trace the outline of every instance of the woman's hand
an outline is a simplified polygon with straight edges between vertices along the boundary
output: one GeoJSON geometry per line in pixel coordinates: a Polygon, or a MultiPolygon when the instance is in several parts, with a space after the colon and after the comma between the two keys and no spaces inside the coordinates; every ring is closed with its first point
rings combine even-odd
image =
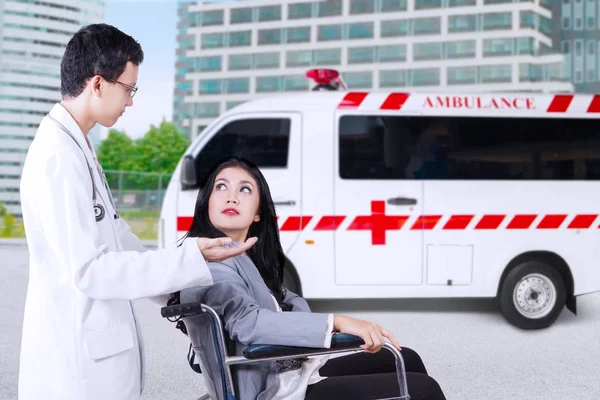
{"type": "Polygon", "coordinates": [[[344,333],[355,335],[360,337],[364,340],[365,344],[360,346],[368,353],[375,353],[379,351],[385,343],[383,337],[387,338],[398,350],[402,349],[392,334],[375,323],[354,318],[342,315],[334,315],[334,330],[344,333]]]}
{"type": "Polygon", "coordinates": [[[257,242],[257,238],[250,238],[238,247],[224,248],[233,242],[230,238],[218,238],[214,239],[204,238],[197,238],[197,243],[202,255],[207,262],[214,261],[219,262],[224,260],[241,254],[250,248],[257,242]]]}

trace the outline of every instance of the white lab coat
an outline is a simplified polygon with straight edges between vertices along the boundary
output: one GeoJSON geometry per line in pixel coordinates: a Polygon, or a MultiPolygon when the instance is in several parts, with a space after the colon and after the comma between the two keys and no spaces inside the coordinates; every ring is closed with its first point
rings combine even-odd
{"type": "Polygon", "coordinates": [[[194,239],[186,240],[182,246],[147,252],[124,220],[114,218],[115,213],[96,167],[94,156],[77,124],[65,108],[56,103],[50,114],[60,122],[73,134],[84,151],[48,117],[44,117],[28,152],[21,178],[21,204],[30,257],[29,281],[24,315],[19,380],[19,400],[26,400],[122,400],[138,399],[144,386],[144,363],[142,338],[131,301],[142,298],[166,299],[169,293],[188,287],[212,284],[212,277],[194,239]],[[92,188],[86,158],[92,168],[98,193],[98,202],[107,210],[103,221],[96,222],[92,202],[92,188]]]}

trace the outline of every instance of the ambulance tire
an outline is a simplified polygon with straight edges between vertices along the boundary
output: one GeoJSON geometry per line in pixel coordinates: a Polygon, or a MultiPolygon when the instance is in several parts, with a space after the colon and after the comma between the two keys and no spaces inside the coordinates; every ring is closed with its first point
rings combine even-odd
{"type": "Polygon", "coordinates": [[[300,279],[293,264],[286,258],[286,261],[284,265],[284,271],[283,282],[284,286],[292,292],[302,297],[302,291],[300,279]]]}
{"type": "Polygon", "coordinates": [[[566,303],[567,293],[565,282],[560,273],[550,264],[540,261],[531,260],[523,262],[515,266],[507,275],[502,285],[499,295],[500,308],[506,319],[513,325],[525,330],[540,329],[546,328],[554,323],[562,311],[566,303]]]}

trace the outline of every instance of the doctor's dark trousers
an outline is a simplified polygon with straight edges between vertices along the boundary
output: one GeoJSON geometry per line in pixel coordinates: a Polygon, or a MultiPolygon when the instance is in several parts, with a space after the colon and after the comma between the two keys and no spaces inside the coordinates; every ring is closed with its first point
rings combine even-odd
{"type": "MultiPolygon", "coordinates": [[[[383,349],[377,353],[373,354],[362,353],[329,359],[325,365],[319,370],[320,375],[328,378],[313,385],[308,386],[306,400],[342,399],[347,400],[361,400],[391,398],[399,396],[399,389],[394,356],[388,351],[383,349]]],[[[427,371],[419,355],[413,350],[403,346],[401,353],[405,363],[408,391],[412,400],[445,400],[445,397],[439,385],[432,377],[428,376],[427,371]]]]}

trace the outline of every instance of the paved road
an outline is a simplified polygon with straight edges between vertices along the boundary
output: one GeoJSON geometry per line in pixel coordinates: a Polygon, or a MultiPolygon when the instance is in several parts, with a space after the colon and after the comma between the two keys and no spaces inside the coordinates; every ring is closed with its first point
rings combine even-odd
{"type": "MultiPolygon", "coordinates": [[[[422,356],[430,372],[440,383],[450,400],[561,399],[600,400],[600,293],[579,298],[579,315],[575,316],[566,310],[551,329],[539,331],[521,331],[507,324],[497,310],[493,301],[471,300],[418,300],[310,302],[315,311],[332,311],[374,320],[391,330],[403,345],[416,349],[422,356]]],[[[148,381],[143,400],[196,400],[203,392],[202,379],[188,368],[185,359],[187,344],[184,336],[167,321],[161,318],[158,308],[147,300],[135,303],[139,310],[147,347],[148,381]]],[[[0,399],[7,400],[16,399],[21,324],[27,281],[27,255],[25,246],[0,246],[0,289],[3,299],[0,303],[0,399]]]]}

